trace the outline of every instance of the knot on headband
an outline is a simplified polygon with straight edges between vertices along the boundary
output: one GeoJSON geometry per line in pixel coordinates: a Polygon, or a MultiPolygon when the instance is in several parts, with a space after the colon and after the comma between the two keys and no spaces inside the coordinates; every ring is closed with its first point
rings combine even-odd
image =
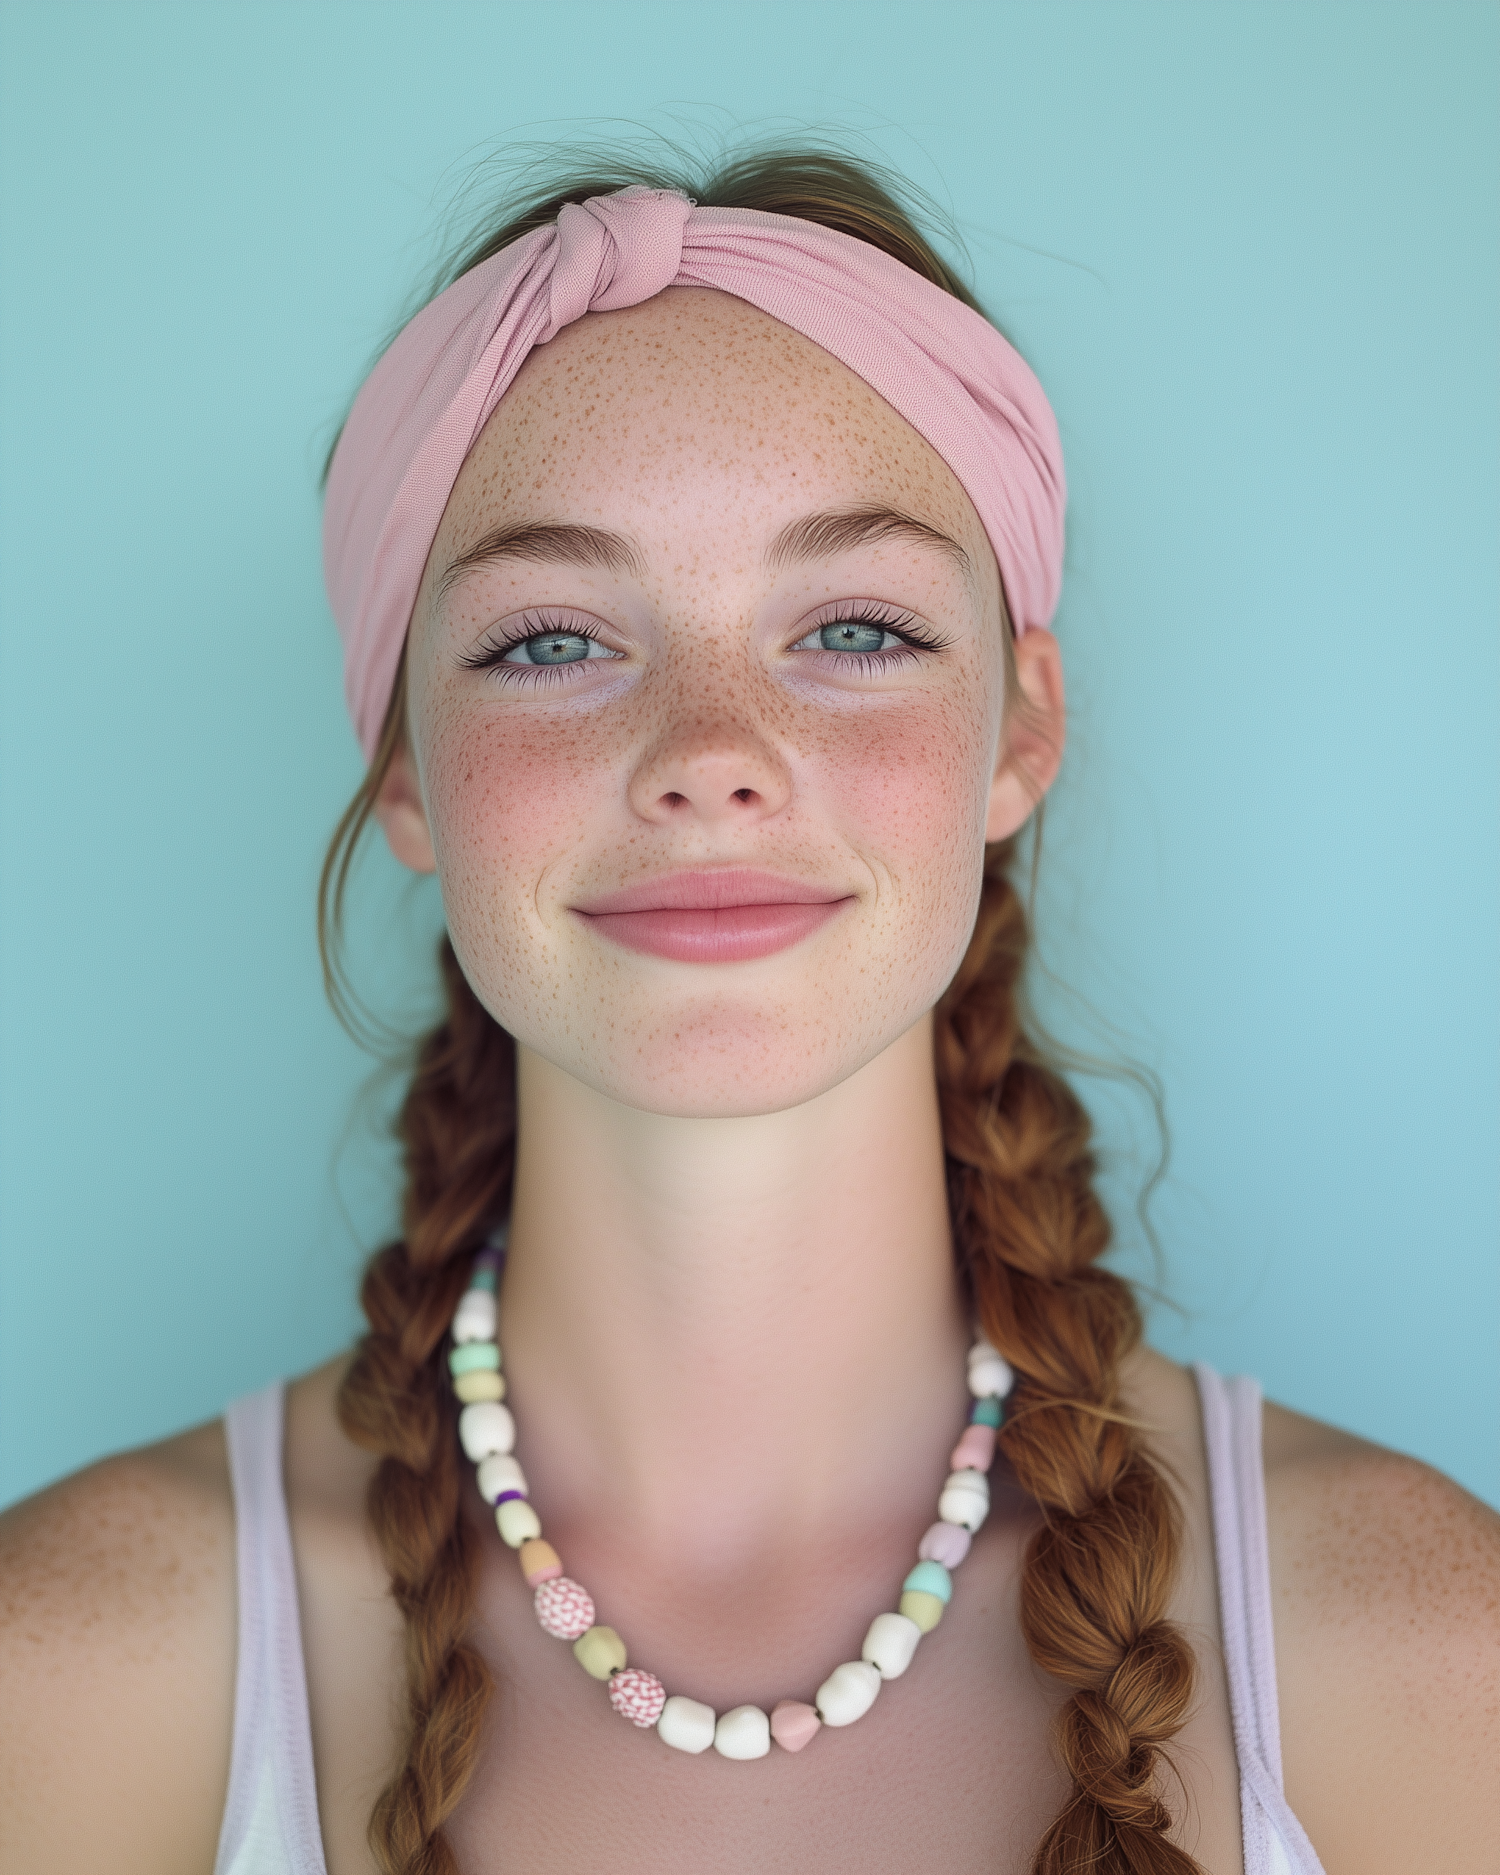
{"type": "Polygon", "coordinates": [[[589,311],[621,310],[643,303],[674,283],[681,267],[685,227],[693,204],[679,193],[634,187],[609,197],[593,198],[583,205],[565,204],[557,218],[557,249],[549,286],[549,318],[537,342],[545,342],[589,311]]]}
{"type": "Polygon", "coordinates": [[[345,650],[346,696],[365,755],[375,749],[428,554],[465,458],[530,352],[591,311],[624,310],[674,285],[709,287],[739,297],[814,342],[860,376],[936,450],[968,492],[995,553],[1015,632],[1050,623],[1060,589],[1066,490],[1057,426],[1042,389],[1020,356],[982,316],[896,259],[852,236],[795,218],[747,210],[698,208],[677,192],[637,188],[563,207],[555,224],[529,233],[465,274],[407,323],[367,378],[351,409],[330,468],[324,516],[324,577],[345,650]]]}

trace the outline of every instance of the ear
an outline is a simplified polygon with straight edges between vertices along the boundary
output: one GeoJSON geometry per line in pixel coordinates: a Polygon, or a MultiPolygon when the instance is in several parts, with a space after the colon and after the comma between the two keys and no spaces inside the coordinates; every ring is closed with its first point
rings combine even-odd
{"type": "Polygon", "coordinates": [[[1027,630],[1014,644],[1015,693],[1010,700],[996,769],[991,788],[986,829],[987,843],[1004,839],[1017,832],[1041,801],[1058,773],[1065,742],[1065,699],[1060,647],[1051,632],[1035,628],[1027,630]]]}
{"type": "Polygon", "coordinates": [[[404,743],[396,751],[376,796],[373,811],[397,860],[415,872],[430,873],[436,870],[435,855],[414,762],[404,743]]]}

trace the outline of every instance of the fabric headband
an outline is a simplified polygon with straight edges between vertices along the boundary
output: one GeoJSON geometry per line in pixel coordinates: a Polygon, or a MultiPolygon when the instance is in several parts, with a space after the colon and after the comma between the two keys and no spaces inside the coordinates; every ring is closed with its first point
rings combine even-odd
{"type": "Polygon", "coordinates": [[[855,237],[795,218],[749,210],[699,208],[679,193],[632,188],[561,209],[556,224],[535,230],[460,277],[405,326],[362,385],[343,430],[328,477],[323,533],[326,586],[344,645],[346,697],[365,756],[376,747],[427,557],[465,458],[530,352],[586,313],[630,308],[677,284],[730,292],[811,340],[862,378],[940,454],[970,496],[995,553],[1015,632],[1050,622],[1061,582],[1065,482],[1058,430],[1045,394],[1024,360],[984,318],[901,262],[855,237]]]}

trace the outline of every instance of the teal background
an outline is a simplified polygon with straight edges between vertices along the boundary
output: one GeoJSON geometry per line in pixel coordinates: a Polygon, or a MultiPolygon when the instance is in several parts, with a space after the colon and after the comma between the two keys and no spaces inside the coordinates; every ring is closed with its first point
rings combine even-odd
{"type": "MultiPolygon", "coordinates": [[[[1490,5],[1057,3],[710,5],[53,4],[3,9],[3,598],[0,993],[0,1498],[216,1411],[226,1398],[334,1351],[354,1329],[353,1270],[390,1219],[389,1093],[323,1006],[311,922],[319,853],[358,772],[319,575],[316,465],[373,347],[432,260],[440,211],[481,145],[586,132],[599,120],[850,127],[954,208],[983,294],[1034,362],[1060,413],[1074,492],[1063,635],[1076,705],[1074,753],[1048,822],[1042,915],[1055,1019],[1086,1046],[1135,1055],[1164,1080],[1175,1154],[1155,1212],[1164,1256],[1154,1334],[1166,1350],[1257,1373],[1282,1401],[1424,1456],[1500,1500],[1499,1201],[1497,432],[1500,12],[1490,5]]],[[[358,969],[393,1020],[418,1019],[435,907],[374,854],[357,891],[358,969]]],[[[1100,1101],[1117,1192],[1137,1179],[1150,1132],[1105,1086],[1100,1101]]],[[[1151,1273],[1128,1228],[1125,1264],[1151,1273]]]]}

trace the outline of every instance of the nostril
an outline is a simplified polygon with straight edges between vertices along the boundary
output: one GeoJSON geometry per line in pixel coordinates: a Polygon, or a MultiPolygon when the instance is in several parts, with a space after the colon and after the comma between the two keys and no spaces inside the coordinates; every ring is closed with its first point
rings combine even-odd
{"type": "MultiPolygon", "coordinates": [[[[720,772],[684,775],[680,769],[675,779],[688,785],[670,789],[659,785],[667,776],[652,777],[641,805],[642,811],[663,821],[694,817],[712,821],[723,818],[753,818],[771,811],[772,793],[752,785],[726,786],[734,779],[733,770],[727,775],[722,771],[730,764],[704,763],[704,769],[718,768],[720,772]]],[[[745,767],[738,764],[740,774],[745,774],[745,767]]]]}

